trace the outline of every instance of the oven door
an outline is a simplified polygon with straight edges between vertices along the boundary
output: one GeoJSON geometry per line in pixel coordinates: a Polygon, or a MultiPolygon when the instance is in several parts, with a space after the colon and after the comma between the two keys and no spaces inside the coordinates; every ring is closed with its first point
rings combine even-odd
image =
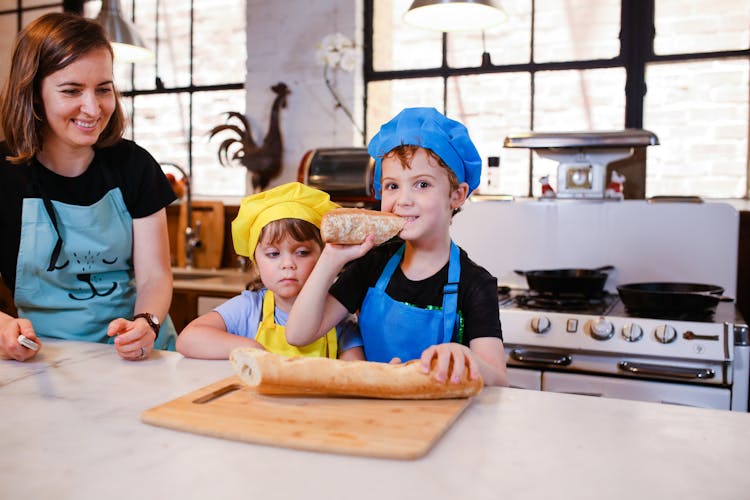
{"type": "Polygon", "coordinates": [[[731,391],[727,388],[720,387],[639,380],[568,373],[551,372],[545,371],[542,375],[542,390],[546,391],[642,401],[653,402],[714,409],[730,410],[731,404],[731,391]]]}
{"type": "Polygon", "coordinates": [[[542,386],[542,373],[540,370],[520,368],[510,367],[507,368],[509,387],[536,390],[541,390],[542,386]]]}

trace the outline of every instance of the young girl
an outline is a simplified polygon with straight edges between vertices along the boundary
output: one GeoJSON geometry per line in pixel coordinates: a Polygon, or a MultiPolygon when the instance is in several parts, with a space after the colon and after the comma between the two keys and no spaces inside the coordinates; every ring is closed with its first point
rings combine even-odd
{"type": "Polygon", "coordinates": [[[337,326],[326,329],[319,338],[301,347],[293,347],[286,342],[284,327],[290,310],[324,248],[319,229],[323,213],[339,206],[329,201],[329,194],[295,182],[244,198],[237,219],[232,222],[233,242],[237,253],[251,258],[261,279],[249,291],[245,291],[208,313],[193,320],[178,336],[177,350],[187,357],[214,359],[227,359],[233,348],[251,346],[286,355],[326,356],[330,358],[363,359],[362,344],[356,324],[343,317],[337,326]]]}
{"type": "Polygon", "coordinates": [[[473,379],[480,373],[487,385],[507,385],[507,377],[499,318],[496,279],[475,263],[451,241],[449,230],[452,218],[479,183],[481,160],[463,125],[447,118],[432,108],[411,108],[403,111],[381,128],[367,148],[375,160],[375,189],[381,200],[381,210],[405,217],[407,221],[398,238],[373,249],[372,235],[361,245],[327,245],[292,309],[286,328],[287,340],[293,345],[304,344],[321,337],[330,326],[358,309],[366,360],[384,362],[421,358],[423,372],[427,372],[436,357],[436,380],[458,382],[467,366],[473,379]],[[336,280],[344,264],[358,258],[347,267],[336,280]]]}

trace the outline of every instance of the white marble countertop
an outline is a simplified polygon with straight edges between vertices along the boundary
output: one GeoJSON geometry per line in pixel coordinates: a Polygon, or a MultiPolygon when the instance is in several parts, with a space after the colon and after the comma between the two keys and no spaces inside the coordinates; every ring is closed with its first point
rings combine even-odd
{"type": "Polygon", "coordinates": [[[424,458],[413,461],[373,459],[283,449],[217,439],[146,425],[139,420],[140,412],[233,374],[228,362],[189,360],[176,353],[157,352],[147,361],[135,363],[120,360],[110,345],[48,341],[35,362],[0,361],[0,496],[3,500],[28,499],[293,499],[533,499],[746,499],[750,490],[750,414],[699,409],[504,388],[485,389],[424,458]]]}

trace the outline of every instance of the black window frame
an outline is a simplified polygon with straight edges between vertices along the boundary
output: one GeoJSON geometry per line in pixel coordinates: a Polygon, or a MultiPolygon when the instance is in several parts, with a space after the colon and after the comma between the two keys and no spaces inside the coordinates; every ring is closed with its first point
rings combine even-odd
{"type": "MultiPolygon", "coordinates": [[[[374,0],[364,0],[363,77],[364,81],[365,137],[368,132],[367,114],[369,82],[434,77],[443,78],[443,113],[447,108],[447,82],[450,77],[495,73],[528,72],[530,76],[530,130],[534,130],[535,74],[544,71],[583,70],[622,67],[626,71],[624,128],[643,128],[644,102],[647,90],[645,78],[645,68],[649,63],[710,60],[746,57],[750,65],[750,49],[677,54],[658,55],[654,53],[655,23],[655,0],[621,0],[620,34],[620,50],[618,55],[610,59],[595,59],[540,63],[534,62],[534,34],[535,0],[530,0],[531,12],[530,62],[519,64],[495,65],[491,63],[473,67],[453,68],[447,64],[447,33],[442,33],[442,65],[436,68],[376,71],[373,67],[374,0]]],[[[532,185],[530,181],[528,196],[532,196],[532,185]]],[[[531,160],[529,166],[529,180],[532,175],[531,160]]],[[[745,199],[750,194],[746,186],[745,199]]]]}

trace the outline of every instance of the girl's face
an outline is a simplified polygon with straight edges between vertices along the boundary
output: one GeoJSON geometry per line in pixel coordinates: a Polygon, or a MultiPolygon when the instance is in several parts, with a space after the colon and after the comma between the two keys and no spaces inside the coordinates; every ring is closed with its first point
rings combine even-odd
{"type": "Polygon", "coordinates": [[[311,240],[300,242],[286,234],[281,241],[274,243],[266,241],[260,241],[256,248],[254,256],[258,272],[265,287],[274,293],[276,298],[291,304],[299,293],[314,267],[320,255],[322,250],[316,242],[311,240]]]}
{"type": "Polygon", "coordinates": [[[396,156],[386,156],[382,161],[382,180],[381,211],[394,213],[408,219],[399,237],[407,241],[418,241],[426,243],[443,240],[448,237],[453,210],[461,206],[465,200],[469,185],[462,183],[457,190],[452,190],[447,172],[422,148],[418,148],[413,156],[409,168],[405,168],[396,156]]]}
{"type": "Polygon", "coordinates": [[[106,127],[115,109],[116,101],[112,73],[112,58],[106,47],[92,50],[64,68],[44,78],[41,85],[41,95],[44,108],[44,119],[43,142],[44,146],[64,146],[70,149],[91,148],[97,141],[100,135],[106,127]]]}

